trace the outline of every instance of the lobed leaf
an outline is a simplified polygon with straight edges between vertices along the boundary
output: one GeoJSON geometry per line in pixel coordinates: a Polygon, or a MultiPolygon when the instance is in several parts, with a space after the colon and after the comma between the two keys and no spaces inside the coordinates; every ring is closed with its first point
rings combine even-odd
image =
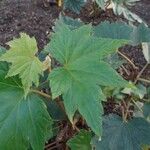
{"type": "Polygon", "coordinates": [[[91,136],[92,137],[90,132],[83,130],[81,130],[81,131],[67,142],[67,144],[71,149],[72,150],[91,150],[92,148],[90,144],[91,140],[91,136]]]}
{"type": "Polygon", "coordinates": [[[71,30],[68,26],[64,24],[59,22],[57,25],[56,23],[55,32],[52,36],[51,42],[48,46],[51,54],[61,63],[62,67],[58,67],[57,69],[52,70],[49,77],[50,81],[50,85],[52,93],[53,99],[62,94],[63,96],[65,108],[69,118],[72,123],[74,114],[78,110],[84,117],[88,124],[97,135],[101,135],[103,129],[98,125],[102,125],[101,117],[103,113],[103,109],[101,104],[99,100],[102,100],[102,96],[104,99],[104,96],[100,89],[99,85],[111,86],[116,87],[123,87],[126,83],[108,64],[102,61],[103,57],[117,50],[116,49],[128,41],[124,40],[115,40],[111,39],[97,38],[93,37],[92,33],[92,29],[91,25],[84,25],[77,29],[71,30]]]}
{"type": "Polygon", "coordinates": [[[26,96],[29,91],[29,90],[33,83],[36,85],[34,86],[38,86],[39,82],[39,75],[42,75],[43,71],[43,65],[35,55],[37,52],[37,44],[35,38],[31,38],[27,35],[23,33],[22,33],[20,38],[19,39],[15,39],[9,42],[8,45],[10,46],[10,50],[8,51],[0,57],[0,61],[5,61],[11,63],[11,65],[8,73],[6,77],[9,77],[14,76],[18,74],[22,81],[22,83],[24,87],[25,94],[26,96]]]}
{"type": "Polygon", "coordinates": [[[150,124],[145,119],[141,118],[134,118],[131,120],[127,122],[123,122],[122,118],[116,115],[111,114],[111,115],[104,117],[103,128],[104,128],[103,135],[100,142],[98,139],[94,138],[93,140],[93,144],[96,149],[97,150],[137,150],[141,150],[142,146],[145,145],[149,145],[150,143],[150,124]]]}
{"type": "Polygon", "coordinates": [[[48,128],[50,125],[52,129],[52,121],[46,109],[46,107],[44,103],[41,98],[36,95],[32,93],[30,93],[25,99],[23,89],[19,79],[17,77],[13,77],[5,79],[5,77],[7,73],[8,67],[6,63],[0,63],[0,115],[0,149],[5,150],[26,150],[31,146],[33,150],[40,150],[44,149],[45,141],[47,136],[48,128]]]}

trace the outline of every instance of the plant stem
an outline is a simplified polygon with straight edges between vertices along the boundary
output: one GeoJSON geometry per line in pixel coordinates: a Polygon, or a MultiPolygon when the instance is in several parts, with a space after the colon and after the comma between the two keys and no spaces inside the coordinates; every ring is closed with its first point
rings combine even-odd
{"type": "Polygon", "coordinates": [[[31,92],[36,93],[46,98],[51,99],[51,96],[50,95],[40,91],[32,89],[31,91],[30,89],[31,92]]]}
{"type": "Polygon", "coordinates": [[[124,118],[125,116],[125,120],[127,123],[127,119],[129,110],[130,105],[130,101],[128,101],[126,105],[126,110],[125,114],[124,118]]]}
{"type": "Polygon", "coordinates": [[[148,66],[149,64],[150,63],[146,63],[142,70],[140,71],[136,78],[134,82],[136,84],[140,77],[148,66]]]}
{"type": "Polygon", "coordinates": [[[129,58],[119,51],[118,52],[119,56],[120,55],[125,59],[132,65],[134,69],[138,69],[137,68],[135,65],[129,58]]]}
{"type": "Polygon", "coordinates": [[[137,104],[133,99],[131,99],[132,101],[139,110],[139,111],[143,113],[143,111],[137,104]]]}
{"type": "Polygon", "coordinates": [[[137,80],[145,82],[150,84],[150,80],[144,79],[145,78],[140,78],[137,80]]]}

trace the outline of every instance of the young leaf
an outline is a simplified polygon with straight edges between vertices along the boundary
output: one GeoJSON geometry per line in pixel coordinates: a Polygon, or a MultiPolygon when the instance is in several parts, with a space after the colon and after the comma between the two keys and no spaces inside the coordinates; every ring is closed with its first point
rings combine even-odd
{"type": "Polygon", "coordinates": [[[70,139],[67,143],[67,144],[71,149],[72,150],[91,150],[92,148],[90,144],[91,140],[91,136],[92,137],[90,132],[83,130],[81,130],[76,136],[70,139]]]}
{"type": "Polygon", "coordinates": [[[31,145],[32,149],[35,150],[40,150],[44,149],[44,146],[48,129],[48,128],[51,124],[52,127],[52,122],[45,105],[41,98],[34,94],[30,93],[26,98],[25,100],[24,96],[24,93],[22,88],[20,82],[17,77],[13,77],[5,79],[5,75],[7,74],[7,65],[4,63],[0,63],[0,117],[0,149],[5,150],[27,150],[29,145],[31,145]]]}
{"type": "Polygon", "coordinates": [[[145,119],[141,118],[134,118],[131,120],[127,122],[123,122],[122,118],[116,115],[109,115],[104,118],[103,130],[104,128],[102,139],[101,137],[101,141],[99,141],[95,139],[93,139],[93,144],[96,149],[97,150],[141,150],[142,146],[145,145],[149,145],[150,143],[150,125],[145,119]]]}
{"type": "Polygon", "coordinates": [[[65,9],[69,9],[77,13],[79,13],[81,9],[84,5],[85,4],[85,0],[64,0],[64,7],[65,9]]]}
{"type": "Polygon", "coordinates": [[[95,0],[96,2],[99,6],[100,7],[103,9],[105,9],[106,3],[107,5],[108,0],[95,0]]]}
{"type": "Polygon", "coordinates": [[[37,44],[35,38],[31,38],[27,35],[23,33],[22,33],[20,38],[19,39],[15,39],[9,42],[8,45],[10,46],[10,50],[8,51],[0,57],[0,61],[5,61],[11,63],[11,66],[9,71],[7,75],[7,77],[15,76],[15,75],[19,74],[20,79],[21,78],[23,86],[24,86],[25,96],[29,91],[29,90],[33,82],[37,87],[39,83],[39,74],[40,76],[43,72],[43,68],[42,64],[39,60],[35,55],[37,52],[37,44]]]}
{"type": "Polygon", "coordinates": [[[109,53],[111,53],[126,42],[125,40],[100,39],[92,37],[92,28],[90,25],[86,25],[74,30],[70,30],[68,26],[64,24],[59,22],[59,26],[56,25],[55,32],[52,37],[50,44],[48,45],[52,56],[56,58],[63,66],[53,70],[50,74],[50,84],[53,98],[55,98],[63,93],[63,97],[66,110],[70,120],[72,122],[75,111],[78,110],[84,117],[88,124],[97,135],[101,135],[101,128],[99,128],[99,123],[101,126],[101,117],[103,110],[99,100],[101,97],[101,93],[98,85],[101,85],[117,87],[124,86],[126,83],[108,64],[100,60],[109,53]]]}

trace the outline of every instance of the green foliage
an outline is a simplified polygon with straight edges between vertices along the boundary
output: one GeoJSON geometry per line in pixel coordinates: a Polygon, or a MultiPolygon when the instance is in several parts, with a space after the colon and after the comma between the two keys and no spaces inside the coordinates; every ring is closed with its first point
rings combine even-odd
{"type": "Polygon", "coordinates": [[[114,54],[109,55],[103,60],[105,61],[109,64],[110,64],[113,69],[117,69],[122,65],[125,63],[126,63],[126,61],[120,58],[118,54],[116,53],[114,54]]]}
{"type": "Polygon", "coordinates": [[[105,9],[106,4],[107,0],[95,0],[98,5],[103,9],[105,9]]]}
{"type": "Polygon", "coordinates": [[[145,103],[143,107],[143,113],[146,119],[147,118],[149,117],[150,119],[150,103],[145,103]]]}
{"type": "Polygon", "coordinates": [[[144,96],[146,95],[146,87],[141,84],[138,84],[136,87],[132,82],[128,82],[130,83],[121,91],[122,93],[135,96],[141,99],[145,97],[144,96]]]}
{"type": "Polygon", "coordinates": [[[71,138],[67,143],[67,144],[71,149],[72,150],[91,150],[92,148],[90,144],[91,140],[92,137],[90,132],[83,130],[82,130],[76,135],[74,136],[76,137],[71,138]]]}
{"type": "MultiPolygon", "coordinates": [[[[20,38],[15,39],[8,43],[10,50],[6,51],[5,48],[0,47],[0,136],[0,149],[5,150],[25,150],[29,149],[38,150],[44,150],[45,141],[58,134],[61,120],[68,121],[67,116],[72,124],[80,128],[80,123],[84,124],[83,128],[89,126],[95,136],[90,146],[92,136],[91,132],[82,130],[67,142],[68,146],[73,150],[91,150],[92,146],[99,150],[141,150],[146,144],[146,150],[150,142],[150,125],[149,120],[150,116],[149,101],[149,94],[144,86],[140,85],[135,85],[124,80],[113,68],[117,69],[124,62],[117,57],[114,53],[122,46],[129,43],[137,44],[150,41],[150,29],[143,25],[136,27],[132,27],[126,24],[121,23],[114,23],[104,22],[97,26],[93,29],[92,25],[84,25],[81,21],[61,16],[59,20],[55,23],[54,31],[51,36],[50,43],[45,47],[44,52],[39,54],[40,60],[36,57],[38,50],[35,38],[30,38],[27,34],[22,33],[20,38]],[[102,101],[107,101],[107,97],[111,97],[120,101],[115,101],[114,108],[122,112],[122,117],[114,115],[103,116],[103,108],[102,101]],[[140,115],[144,118],[135,117],[136,113],[136,109],[141,110],[140,115]],[[49,71],[44,65],[48,57],[49,71]],[[133,117],[128,113],[133,111],[133,117]],[[55,121],[54,125],[50,115],[55,121]],[[76,118],[75,112],[80,117],[76,118]],[[48,101],[56,98],[56,101],[48,101]],[[130,106],[135,107],[134,111],[130,106]],[[102,118],[104,119],[102,126],[102,118]],[[39,95],[42,95],[43,100],[39,95]],[[140,101],[134,101],[140,99],[140,101]],[[51,70],[50,65],[53,69],[51,70]],[[63,106],[65,106],[65,111],[63,106]]],[[[144,53],[146,60],[149,62],[147,55],[149,54],[149,44],[144,53]]],[[[61,130],[58,136],[68,129],[68,125],[65,130],[61,130]]],[[[78,1],[70,1],[68,3],[75,3],[78,1]]],[[[78,8],[81,3],[74,6],[78,8]]],[[[119,4],[120,0],[116,3],[119,4]]]]}
{"type": "Polygon", "coordinates": [[[134,46],[135,45],[138,43],[146,42],[150,42],[150,28],[146,27],[144,24],[140,24],[138,27],[134,27],[133,30],[132,34],[131,35],[134,46]]]}
{"type": "Polygon", "coordinates": [[[98,5],[103,9],[112,8],[115,14],[118,15],[123,15],[127,20],[131,22],[135,22],[136,21],[140,23],[144,23],[146,24],[139,16],[129,10],[128,7],[134,6],[136,2],[141,1],[139,0],[95,0],[98,5]]]}
{"type": "Polygon", "coordinates": [[[84,5],[85,4],[85,0],[64,0],[64,7],[65,9],[69,9],[77,13],[79,13],[81,9],[84,5]]]}
{"type": "Polygon", "coordinates": [[[36,95],[32,93],[30,93],[25,99],[24,96],[24,92],[21,84],[19,79],[16,77],[10,77],[6,79],[5,80],[6,73],[7,75],[8,68],[7,64],[1,62],[0,65],[0,115],[0,123],[1,121],[0,128],[0,149],[5,150],[27,150],[28,146],[31,145],[32,149],[35,150],[40,150],[44,149],[44,145],[46,138],[46,137],[48,130],[48,126],[52,124],[52,123],[51,119],[46,110],[46,107],[41,98],[36,95]]]}
{"type": "Polygon", "coordinates": [[[54,69],[51,73],[49,78],[50,80],[50,85],[52,92],[53,99],[62,94],[63,94],[64,103],[66,111],[71,122],[72,122],[74,114],[77,110],[81,113],[87,122],[87,123],[98,136],[102,133],[102,129],[98,126],[101,124],[101,117],[103,113],[102,105],[99,101],[101,98],[100,88],[98,85],[110,86],[117,87],[124,86],[126,83],[108,64],[102,61],[102,58],[109,53],[111,53],[126,42],[125,40],[117,40],[98,38],[94,38],[92,35],[92,29],[90,25],[85,25],[79,28],[74,30],[70,30],[68,26],[62,23],[60,27],[60,21],[59,24],[56,24],[55,32],[52,36],[50,44],[50,53],[64,66],[54,69]]]}
{"type": "Polygon", "coordinates": [[[136,21],[140,23],[144,22],[139,16],[132,12],[128,9],[129,6],[133,6],[136,4],[134,3],[140,0],[112,0],[112,4],[114,13],[117,15],[122,15],[128,20],[132,22],[135,22],[136,21]]]}
{"type": "Polygon", "coordinates": [[[95,27],[94,28],[94,35],[97,37],[107,38],[118,39],[125,39],[130,41],[130,44],[134,45],[138,45],[140,43],[145,42],[149,42],[150,40],[150,28],[146,27],[144,24],[140,24],[140,25],[136,27],[137,26],[131,26],[124,23],[119,22],[111,23],[107,21],[101,23],[95,27]]]}
{"type": "Polygon", "coordinates": [[[59,17],[59,21],[58,19],[57,24],[60,23],[61,25],[62,22],[67,25],[68,25],[70,29],[76,29],[82,26],[83,25],[85,24],[79,19],[74,19],[70,17],[61,15],[59,17]]]}
{"type": "Polygon", "coordinates": [[[130,40],[131,37],[130,36],[133,30],[133,27],[126,24],[122,22],[109,23],[111,22],[107,21],[101,23],[95,27],[94,28],[94,35],[97,37],[107,38],[118,39],[123,39],[130,40]]]}
{"type": "Polygon", "coordinates": [[[127,122],[123,122],[122,118],[118,116],[114,115],[109,115],[104,118],[104,122],[103,129],[104,129],[102,139],[101,137],[101,141],[99,141],[95,138],[92,143],[96,149],[97,150],[137,150],[141,150],[142,146],[145,145],[149,145],[150,143],[150,125],[145,119],[141,118],[134,118],[131,120],[127,122]]]}
{"type": "Polygon", "coordinates": [[[39,82],[39,75],[42,75],[43,71],[43,65],[35,55],[37,52],[37,44],[35,38],[31,38],[27,35],[23,33],[22,33],[20,38],[18,39],[14,39],[14,40],[9,42],[8,45],[10,46],[10,50],[8,51],[0,57],[0,61],[5,61],[11,63],[11,65],[6,77],[9,77],[14,76],[19,74],[20,79],[21,78],[25,93],[26,96],[29,91],[29,90],[33,83],[36,85],[34,86],[38,86],[39,82]]]}

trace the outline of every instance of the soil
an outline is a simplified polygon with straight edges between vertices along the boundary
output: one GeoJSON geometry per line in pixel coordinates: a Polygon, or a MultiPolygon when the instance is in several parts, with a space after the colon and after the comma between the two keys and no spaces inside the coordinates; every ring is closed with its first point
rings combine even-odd
{"type": "Polygon", "coordinates": [[[34,0],[26,0],[18,1],[6,0],[1,2],[0,9],[0,45],[5,46],[8,41],[12,40],[12,38],[18,36],[20,32],[24,32],[30,35],[35,37],[38,43],[39,50],[40,49],[42,49],[46,43],[47,43],[49,38],[49,34],[52,30],[55,20],[58,16],[60,11],[56,5],[49,7],[51,8],[46,8],[44,7],[42,2],[38,1],[40,2],[35,3],[34,0]]]}
{"type": "MultiPolygon", "coordinates": [[[[51,31],[55,21],[58,17],[60,12],[61,12],[61,8],[59,8],[55,5],[47,7],[47,8],[43,6],[42,0],[37,0],[37,2],[35,3],[36,0],[0,0],[0,45],[6,47],[7,47],[7,42],[13,39],[13,37],[18,37],[20,32],[25,32],[31,36],[35,37],[37,41],[39,50],[42,50],[47,43],[48,43],[50,34],[51,31]]],[[[137,67],[137,69],[133,69],[130,64],[126,64],[126,68],[129,73],[130,74],[123,76],[127,79],[130,80],[134,80],[137,75],[142,68],[143,68],[146,63],[146,62],[142,53],[142,51],[141,46],[131,47],[133,46],[125,46],[125,47],[121,49],[121,52],[129,58],[137,67]]],[[[113,13],[112,11],[101,11],[91,15],[91,12],[90,14],[92,8],[87,4],[88,5],[84,7],[79,15],[73,13],[69,11],[65,11],[65,14],[74,18],[79,18],[86,23],[91,23],[95,25],[101,22],[101,21],[108,20],[112,22],[118,20],[122,20],[122,18],[120,17],[116,17],[113,13]]],[[[150,1],[148,0],[141,0],[141,2],[137,3],[137,5],[132,8],[132,11],[136,13],[150,25],[150,1]]],[[[150,65],[144,72],[142,76],[142,78],[149,79],[150,81],[150,65]]],[[[111,101],[107,106],[107,111],[111,113],[112,109],[113,105],[111,101]]]]}

